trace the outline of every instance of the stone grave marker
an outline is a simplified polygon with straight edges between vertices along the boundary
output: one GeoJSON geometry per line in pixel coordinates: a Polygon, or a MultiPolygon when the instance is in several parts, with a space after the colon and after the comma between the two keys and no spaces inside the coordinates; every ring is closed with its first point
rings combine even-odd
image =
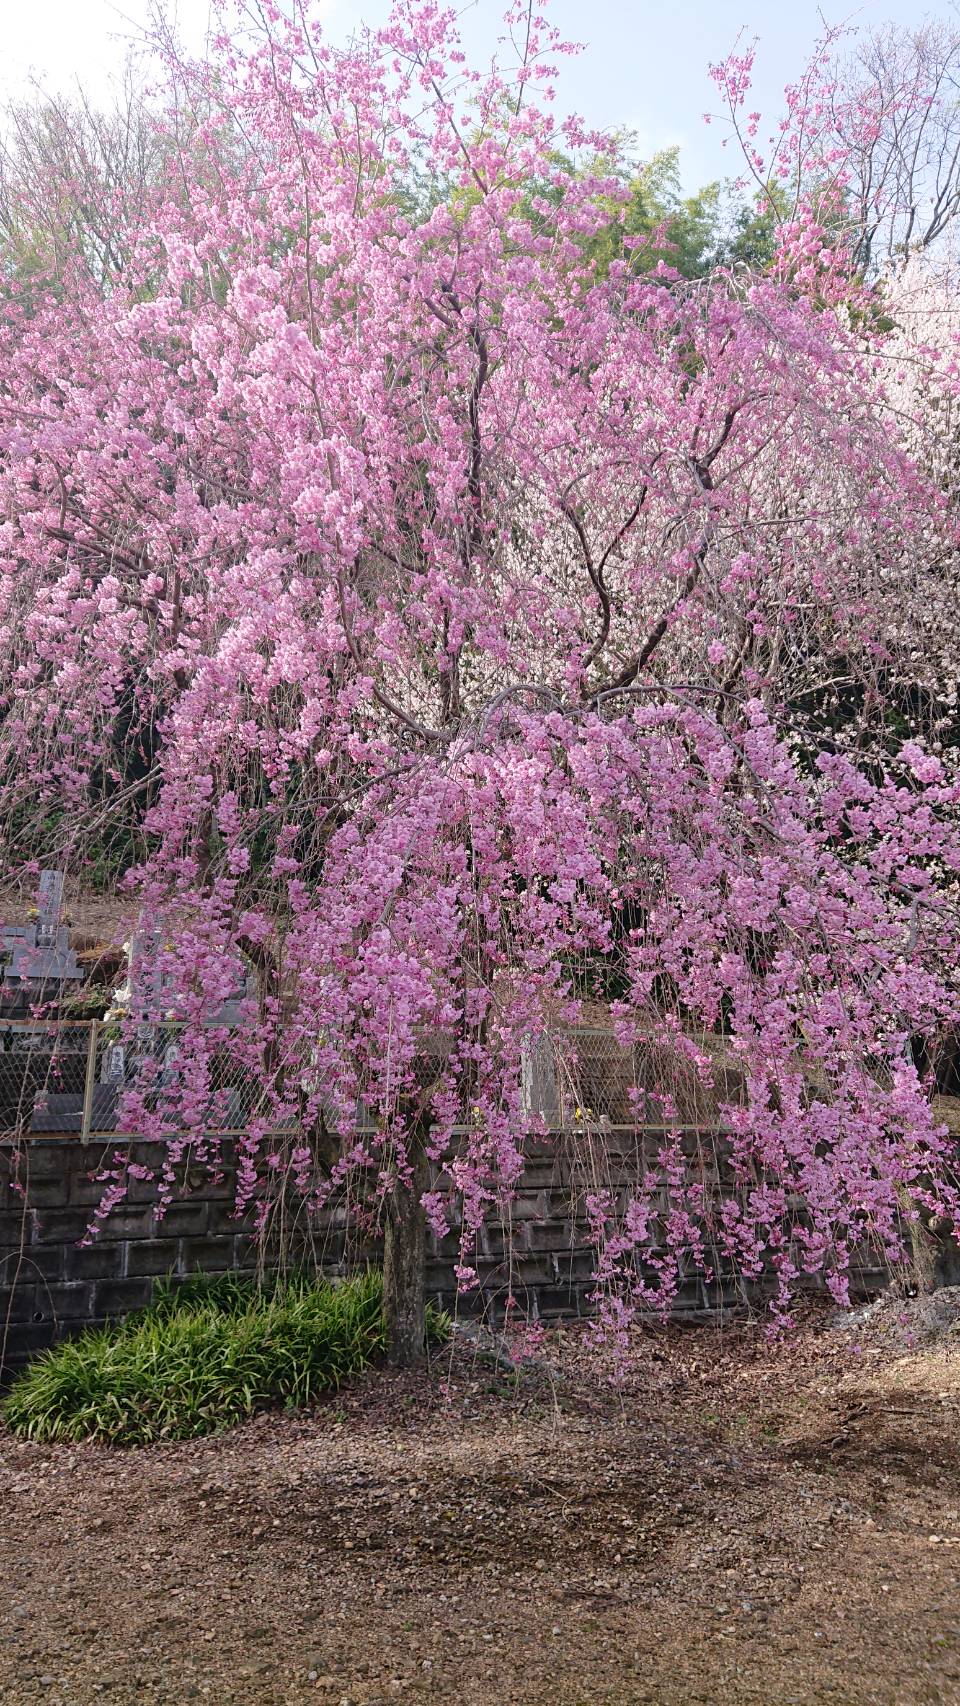
{"type": "Polygon", "coordinates": [[[37,923],[24,926],[4,926],[0,936],[4,948],[10,955],[10,963],[2,969],[4,984],[31,991],[38,986],[80,981],[83,974],[69,945],[69,931],[62,923],[63,872],[47,870],[41,872],[37,923]]]}

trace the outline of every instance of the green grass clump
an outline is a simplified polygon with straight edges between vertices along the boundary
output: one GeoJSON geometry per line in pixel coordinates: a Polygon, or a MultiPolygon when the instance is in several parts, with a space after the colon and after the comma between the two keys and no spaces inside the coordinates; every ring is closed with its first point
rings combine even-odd
{"type": "MultiPolygon", "coordinates": [[[[267,1407],[304,1405],[359,1373],[385,1352],[382,1277],[372,1271],[334,1286],[320,1279],[276,1279],[263,1286],[240,1274],[159,1286],[151,1307],[115,1325],[89,1331],[42,1354],[19,1377],[3,1405],[3,1417],[13,1432],[38,1441],[95,1440],[120,1446],[192,1438],[222,1430],[267,1407]]],[[[446,1318],[432,1311],[427,1326],[432,1339],[446,1336],[446,1318]]]]}

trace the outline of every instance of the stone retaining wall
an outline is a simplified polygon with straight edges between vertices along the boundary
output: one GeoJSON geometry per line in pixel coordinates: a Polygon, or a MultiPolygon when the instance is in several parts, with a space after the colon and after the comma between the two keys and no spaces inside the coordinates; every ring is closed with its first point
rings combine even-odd
{"type": "MultiPolygon", "coordinates": [[[[111,1214],[95,1244],[80,1246],[104,1187],[91,1176],[120,1145],[85,1145],[70,1137],[36,1137],[21,1148],[19,1174],[24,1194],[11,1181],[12,1147],[0,1143],[0,1344],[7,1377],[35,1352],[84,1327],[116,1319],[148,1303],[157,1278],[255,1268],[258,1250],[234,1216],[232,1180],[214,1186],[201,1170],[186,1181],[189,1194],[157,1219],[152,1181],[133,1181],[126,1202],[111,1214]]],[[[523,1312],[544,1319],[589,1313],[594,1254],[589,1242],[576,1163],[560,1139],[533,1148],[508,1224],[492,1223],[480,1232],[479,1289],[456,1298],[456,1237],[431,1242],[427,1267],[428,1294],[443,1306],[500,1313],[511,1290],[523,1312]]],[[[376,1248],[352,1228],[345,1207],[329,1210],[310,1231],[311,1254],[328,1272],[339,1273],[376,1255],[376,1248]]],[[[691,1273],[677,1294],[673,1314],[694,1319],[746,1301],[742,1284],[731,1274],[710,1281],[691,1273]]],[[[635,1139],[620,1140],[617,1170],[624,1182],[636,1165],[635,1139]]],[[[163,1146],[135,1141],[130,1158],[151,1168],[157,1166],[163,1146]]],[[[883,1284],[880,1269],[863,1269],[860,1278],[864,1292],[883,1284]]],[[[306,1235],[294,1227],[293,1247],[303,1250],[306,1235]]]]}

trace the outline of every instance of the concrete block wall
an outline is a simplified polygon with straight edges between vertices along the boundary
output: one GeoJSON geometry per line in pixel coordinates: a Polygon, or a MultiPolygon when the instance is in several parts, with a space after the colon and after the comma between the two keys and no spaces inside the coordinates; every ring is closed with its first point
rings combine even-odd
{"type": "MultiPolygon", "coordinates": [[[[101,1145],[84,1146],[71,1138],[36,1138],[24,1143],[15,1169],[10,1145],[0,1145],[0,1339],[6,1371],[22,1363],[31,1353],[72,1332],[125,1315],[150,1301],[156,1279],[169,1273],[184,1274],[202,1266],[216,1273],[253,1263],[250,1241],[231,1217],[230,1186],[202,1186],[190,1200],[174,1204],[162,1220],[156,1219],[151,1182],[133,1181],[127,1200],[110,1218],[100,1237],[89,1248],[81,1245],[104,1186],[92,1177],[105,1157],[101,1145]]],[[[148,1165],[156,1162],[158,1146],[138,1145],[137,1159],[148,1165]]]]}
{"type": "MultiPolygon", "coordinates": [[[[133,1180],[126,1202],[111,1214],[93,1245],[80,1244],[104,1188],[93,1176],[120,1144],[85,1146],[71,1137],[37,1137],[22,1146],[16,1168],[12,1146],[0,1142],[0,1367],[7,1377],[37,1351],[85,1327],[117,1319],[148,1303],[158,1278],[255,1268],[259,1253],[246,1228],[236,1220],[230,1166],[218,1185],[199,1169],[185,1181],[187,1195],[157,1217],[152,1182],[133,1180]]],[[[545,1320],[590,1314],[594,1259],[583,1204],[583,1179],[575,1158],[561,1140],[536,1145],[508,1220],[483,1227],[476,1259],[479,1288],[458,1297],[454,1269],[460,1251],[456,1235],[430,1240],[427,1265],[428,1295],[444,1308],[500,1314],[510,1293],[524,1313],[545,1320]]],[[[310,1224],[309,1241],[312,1258],[332,1275],[376,1257],[376,1247],[351,1228],[346,1210],[339,1205],[310,1224]]],[[[678,1291],[673,1314],[696,1318],[745,1302],[743,1288],[731,1273],[710,1280],[692,1272],[678,1291]]],[[[129,1146],[132,1160],[155,1169],[163,1145],[135,1142],[129,1146]]],[[[638,1165],[633,1140],[615,1157],[624,1186],[638,1165]]],[[[865,1292],[883,1285],[882,1269],[864,1268],[860,1286],[865,1292]]],[[[294,1255],[308,1241],[302,1227],[293,1228],[294,1255]]]]}

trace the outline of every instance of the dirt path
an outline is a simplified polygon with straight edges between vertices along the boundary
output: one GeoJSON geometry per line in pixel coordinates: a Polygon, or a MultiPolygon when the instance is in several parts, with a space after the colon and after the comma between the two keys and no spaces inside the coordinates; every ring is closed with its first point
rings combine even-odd
{"type": "Polygon", "coordinates": [[[547,1346],[557,1379],[538,1376],[510,1392],[461,1351],[426,1383],[380,1375],[309,1416],[262,1418],[216,1441],[130,1452],[22,1446],[0,1435],[2,1608],[0,1699],[65,1706],[209,1700],[223,1706],[407,1701],[447,1706],[687,1706],[960,1703],[960,1339],[907,1355],[808,1325],[772,1354],[754,1333],[722,1337],[710,1329],[650,1335],[633,1391],[618,1399],[586,1375],[576,1334],[547,1346]]]}

